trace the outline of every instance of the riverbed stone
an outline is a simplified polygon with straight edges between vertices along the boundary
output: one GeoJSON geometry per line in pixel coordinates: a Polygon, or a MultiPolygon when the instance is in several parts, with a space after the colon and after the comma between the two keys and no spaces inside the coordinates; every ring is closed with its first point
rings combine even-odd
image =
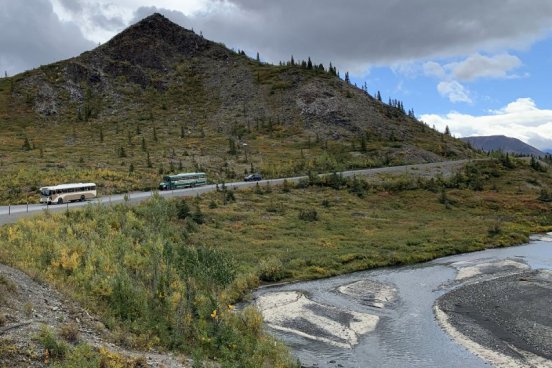
{"type": "MultiPolygon", "coordinates": [[[[436,303],[436,307],[445,314],[445,319],[441,318],[439,322],[452,328],[445,328],[448,332],[452,331],[459,342],[468,340],[467,346],[477,354],[494,360],[498,353],[524,366],[552,367],[552,315],[551,311],[552,299],[552,270],[535,270],[464,285],[440,297],[436,303]],[[487,355],[485,350],[494,353],[487,355]]],[[[496,365],[496,360],[490,362],[496,365]]]]}

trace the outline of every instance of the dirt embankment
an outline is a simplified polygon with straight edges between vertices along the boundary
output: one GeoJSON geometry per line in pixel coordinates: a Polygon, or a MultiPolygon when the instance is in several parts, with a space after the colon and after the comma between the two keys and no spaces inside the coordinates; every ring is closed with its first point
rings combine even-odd
{"type": "Polygon", "coordinates": [[[127,358],[135,367],[183,368],[190,367],[191,363],[187,358],[153,352],[140,352],[127,349],[113,343],[114,338],[99,320],[75,303],[66,299],[56,291],[46,285],[36,282],[22,272],[7,266],[0,264],[0,367],[46,367],[48,359],[44,348],[37,340],[38,333],[46,326],[55,332],[61,332],[70,344],[86,343],[96,348],[103,348],[127,358]]]}

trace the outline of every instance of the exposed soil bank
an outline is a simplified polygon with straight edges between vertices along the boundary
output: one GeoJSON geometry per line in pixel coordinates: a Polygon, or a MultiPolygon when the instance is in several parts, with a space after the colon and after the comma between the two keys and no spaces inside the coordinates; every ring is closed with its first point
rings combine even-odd
{"type": "Polygon", "coordinates": [[[37,342],[36,337],[44,325],[56,332],[65,325],[72,324],[76,329],[75,343],[85,343],[98,348],[103,348],[142,363],[135,365],[153,368],[185,368],[191,366],[191,362],[185,357],[149,351],[145,352],[133,351],[113,343],[114,338],[101,322],[95,317],[79,306],[76,302],[69,300],[47,285],[34,280],[24,273],[6,265],[0,264],[0,367],[20,368],[37,367],[45,367],[49,365],[44,354],[44,347],[37,342]]]}
{"type": "Polygon", "coordinates": [[[552,270],[535,270],[464,285],[438,298],[435,305],[436,315],[444,329],[461,344],[477,355],[500,367],[552,367],[552,270]]]}

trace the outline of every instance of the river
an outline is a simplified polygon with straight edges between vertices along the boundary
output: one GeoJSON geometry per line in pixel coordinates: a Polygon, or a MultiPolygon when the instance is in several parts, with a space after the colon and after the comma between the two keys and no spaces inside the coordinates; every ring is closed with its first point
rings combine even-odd
{"type": "Polygon", "coordinates": [[[515,247],[492,249],[442,258],[418,265],[371,270],[320,280],[290,284],[259,289],[254,296],[270,332],[286,343],[304,367],[347,367],[489,367],[487,363],[457,343],[442,330],[435,318],[433,306],[438,297],[459,286],[531,269],[552,269],[552,232],[546,235],[534,236],[528,244],[515,247]]]}

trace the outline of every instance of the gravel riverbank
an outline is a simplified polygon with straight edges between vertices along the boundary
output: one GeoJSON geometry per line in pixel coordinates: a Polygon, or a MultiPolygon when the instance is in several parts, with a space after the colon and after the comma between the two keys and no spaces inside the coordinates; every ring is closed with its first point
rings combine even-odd
{"type": "Polygon", "coordinates": [[[440,297],[435,304],[436,315],[442,327],[461,344],[480,357],[499,367],[552,367],[552,270],[535,270],[464,285],[440,297]]]}

